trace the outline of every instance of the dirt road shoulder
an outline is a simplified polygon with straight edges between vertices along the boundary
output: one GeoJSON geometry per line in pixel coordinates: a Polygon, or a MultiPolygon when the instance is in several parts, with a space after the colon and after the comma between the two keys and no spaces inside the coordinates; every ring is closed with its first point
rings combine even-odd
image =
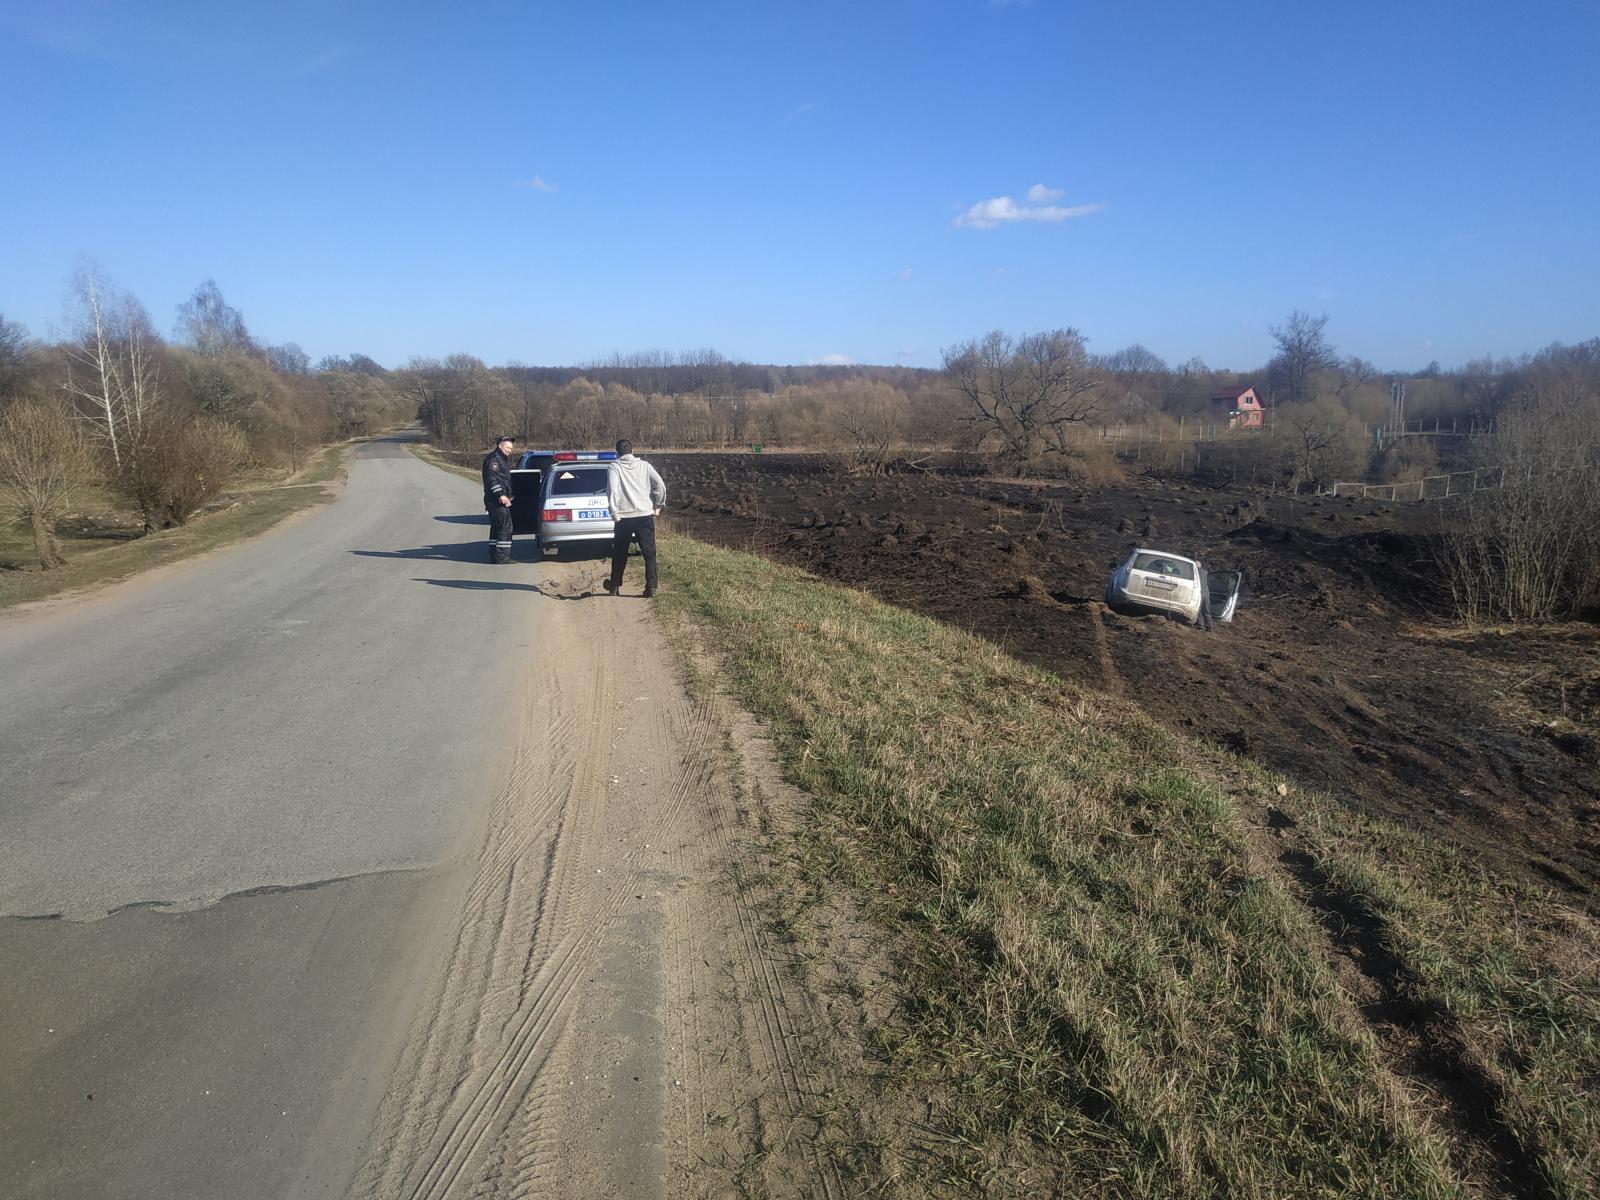
{"type": "Polygon", "coordinates": [[[351,1194],[362,1196],[533,1195],[735,1195],[756,1181],[756,1194],[845,1193],[826,1143],[850,1125],[836,1114],[840,1084],[826,1053],[842,1020],[860,1020],[861,1004],[823,994],[822,984],[840,988],[838,968],[803,979],[793,948],[780,944],[756,906],[774,864],[760,856],[759,836],[780,811],[775,772],[761,767],[735,710],[712,689],[689,687],[646,602],[601,591],[603,563],[542,564],[534,584],[505,577],[544,609],[523,695],[521,729],[445,954],[430,980],[351,1194]]]}

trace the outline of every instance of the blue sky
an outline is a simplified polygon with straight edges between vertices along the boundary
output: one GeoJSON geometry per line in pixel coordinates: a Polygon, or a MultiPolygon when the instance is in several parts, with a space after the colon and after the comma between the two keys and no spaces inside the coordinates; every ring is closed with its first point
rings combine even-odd
{"type": "Polygon", "coordinates": [[[249,6],[97,0],[7,0],[0,10],[1,312],[45,337],[58,330],[73,264],[89,255],[169,328],[176,304],[211,276],[262,341],[296,341],[311,354],[365,352],[386,365],[463,350],[491,362],[578,363],[621,349],[706,347],[761,362],[852,361],[937,366],[941,348],[998,327],[1014,333],[1074,325],[1103,353],[1138,340],[1175,364],[1196,354],[1213,366],[1254,367],[1270,356],[1269,327],[1295,308],[1326,314],[1335,347],[1399,369],[1600,336],[1600,5],[1584,0],[1539,3],[1079,3],[1074,0],[733,4],[296,2],[249,6]]]}

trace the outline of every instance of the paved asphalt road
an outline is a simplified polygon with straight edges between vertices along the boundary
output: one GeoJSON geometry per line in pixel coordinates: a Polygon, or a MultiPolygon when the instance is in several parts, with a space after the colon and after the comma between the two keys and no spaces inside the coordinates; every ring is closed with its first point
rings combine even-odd
{"type": "Polygon", "coordinates": [[[344,496],[333,505],[246,546],[83,600],[0,617],[0,1196],[259,1196],[337,1193],[404,1033],[416,973],[432,961],[466,874],[462,862],[516,738],[522,678],[537,622],[530,566],[489,567],[478,488],[418,461],[395,440],[358,448],[344,496]]]}

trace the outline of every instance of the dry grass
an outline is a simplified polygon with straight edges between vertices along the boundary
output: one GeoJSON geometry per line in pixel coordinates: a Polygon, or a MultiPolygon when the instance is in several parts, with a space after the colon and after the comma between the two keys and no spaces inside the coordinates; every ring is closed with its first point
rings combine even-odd
{"type": "Polygon", "coordinates": [[[459,476],[481,482],[481,468],[472,464],[483,456],[474,452],[447,451],[441,450],[430,443],[410,442],[406,446],[415,456],[425,462],[459,476]]]}
{"type": "Polygon", "coordinates": [[[1026,667],[973,637],[762,560],[673,537],[663,550],[663,612],[705,628],[739,697],[769,725],[791,778],[813,796],[817,831],[805,848],[812,879],[855,888],[900,948],[900,1017],[883,1031],[881,1052],[894,1085],[933,1095],[926,1144],[888,1167],[916,1194],[1445,1197],[1490,1192],[1569,1197],[1595,1194],[1600,1030],[1594,924],[1534,890],[1492,883],[1463,858],[1294,791],[1241,763],[1223,764],[1162,731],[1131,708],[1026,667]],[[1386,1021],[1410,1004],[1438,1019],[1460,1056],[1482,1058],[1488,1124],[1453,1127],[1436,1080],[1398,1059],[1366,991],[1378,990],[1386,1021]],[[1283,867],[1258,820],[1271,801],[1315,871],[1315,886],[1283,867]],[[1335,931],[1337,912],[1383,946],[1388,967],[1380,980],[1335,931]]]}

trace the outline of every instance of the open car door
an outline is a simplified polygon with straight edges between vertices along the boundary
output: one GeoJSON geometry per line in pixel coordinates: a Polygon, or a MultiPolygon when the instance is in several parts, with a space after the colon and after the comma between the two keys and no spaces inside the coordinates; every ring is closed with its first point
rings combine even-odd
{"type": "Polygon", "coordinates": [[[1213,621],[1230,622],[1234,616],[1242,583],[1242,572],[1208,571],[1207,578],[1209,608],[1213,621]]]}
{"type": "Polygon", "coordinates": [[[549,452],[525,452],[511,472],[513,479],[513,531],[517,534],[538,534],[542,487],[545,473],[553,460],[549,452]]]}

